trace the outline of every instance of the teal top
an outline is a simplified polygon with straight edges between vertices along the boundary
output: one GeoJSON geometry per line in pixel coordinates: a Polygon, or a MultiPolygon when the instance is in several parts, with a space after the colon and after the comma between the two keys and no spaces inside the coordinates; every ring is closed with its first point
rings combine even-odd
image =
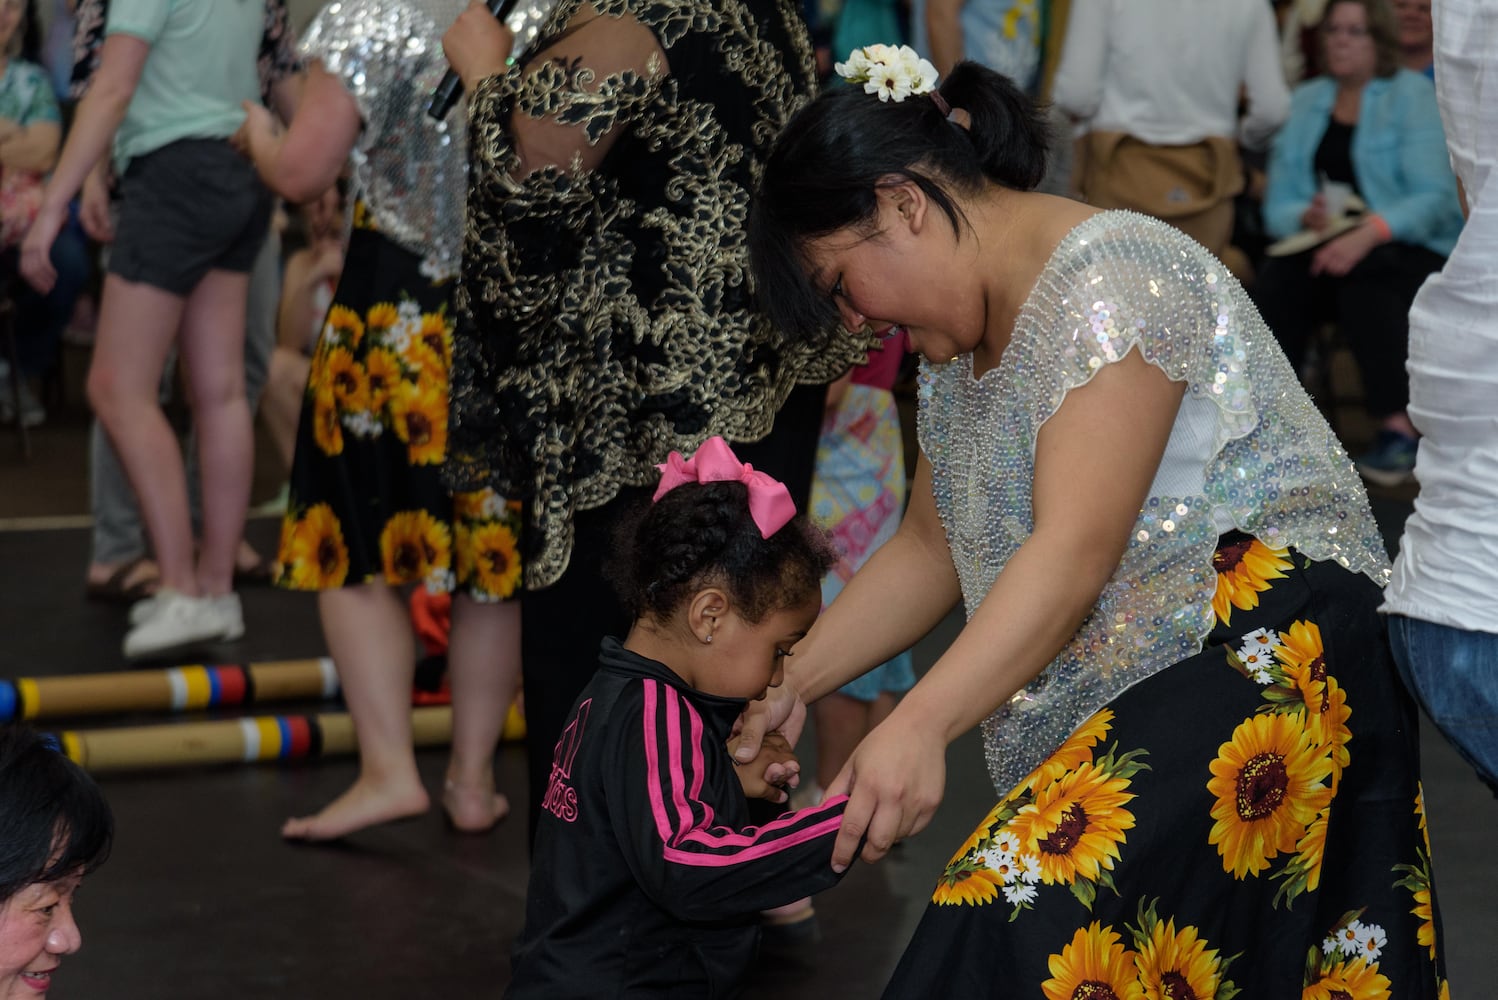
{"type": "MultiPolygon", "coordinates": [[[[1351,156],[1359,192],[1371,210],[1384,218],[1395,240],[1425,247],[1442,256],[1449,255],[1461,231],[1463,219],[1446,148],[1435,90],[1429,78],[1401,69],[1393,77],[1371,79],[1363,90],[1358,121],[1353,133],[1351,156]]],[[[1330,77],[1318,77],[1300,85],[1293,93],[1290,115],[1275,140],[1268,166],[1263,216],[1267,232],[1281,239],[1301,229],[1300,219],[1319,187],[1313,160],[1329,124],[1338,86],[1330,77]]]]}
{"type": "Polygon", "coordinates": [[[123,173],[130,160],[186,138],[221,139],[231,136],[244,120],[242,101],[259,101],[260,91],[257,62],[265,12],[262,0],[114,0],[109,5],[106,35],[127,34],[149,43],[150,52],[125,117],[114,139],[115,168],[123,173]]]}
{"type": "Polygon", "coordinates": [[[0,118],[12,120],[23,126],[40,123],[60,122],[60,113],[56,98],[45,72],[40,66],[23,60],[11,58],[0,75],[0,118]]]}

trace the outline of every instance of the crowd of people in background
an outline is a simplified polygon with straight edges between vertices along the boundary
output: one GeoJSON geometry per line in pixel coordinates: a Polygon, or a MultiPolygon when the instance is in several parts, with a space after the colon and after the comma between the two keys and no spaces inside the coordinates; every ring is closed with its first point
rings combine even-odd
{"type": "MultiPolygon", "coordinates": [[[[483,833],[508,815],[492,758],[511,702],[523,692],[531,836],[542,830],[520,981],[545,991],[577,972],[558,945],[598,918],[558,781],[570,777],[591,704],[655,718],[607,685],[645,678],[716,735],[723,711],[701,695],[750,699],[776,689],[742,720],[744,787],[780,804],[790,791],[768,729],[795,740],[802,701],[814,702],[818,773],[793,798],[797,809],[756,833],[727,759],[711,764],[706,813],[609,802],[650,827],[637,888],[670,910],[662,948],[703,947],[672,920],[805,922],[801,892],[837,880],[802,871],[809,842],[838,862],[873,861],[920,829],[944,792],[940,754],[962,732],[981,726],[999,803],[943,874],[891,993],[913,995],[947,980],[954,994],[997,954],[972,948],[976,925],[1024,976],[1058,984],[1112,944],[1096,924],[1079,927],[1060,964],[1030,930],[1052,916],[1046,888],[1087,883],[1096,920],[1121,926],[1148,897],[1151,927],[1236,892],[1237,916],[1201,925],[1223,955],[1257,948],[1253,917],[1319,888],[1321,904],[1295,911],[1295,948],[1234,966],[1234,981],[1251,996],[1350,973],[1329,951],[1307,970],[1304,945],[1375,926],[1326,913],[1383,912],[1381,975],[1415,997],[1444,987],[1438,953],[1418,948],[1410,910],[1349,866],[1422,864],[1409,690],[1498,790],[1498,620],[1477,609],[1497,585],[1498,538],[1473,523],[1496,497],[1490,297],[1492,100],[1466,92],[1495,14],[1472,0],[1202,0],[1187,17],[1161,0],[534,0],[501,22],[462,0],[345,0],[320,10],[297,38],[284,0],[57,0],[44,39],[33,0],[0,0],[0,292],[15,301],[16,352],[0,359],[0,422],[41,426],[69,327],[88,326],[93,523],[86,595],[127,608],[124,656],[158,663],[244,634],[238,586],[310,592],[358,734],[361,772],[351,789],[282,833],[291,840],[329,841],[431,806],[416,767],[409,716],[415,657],[406,597],[413,588],[450,603],[453,746],[440,803],[457,830],[483,833]],[[697,912],[673,898],[703,865],[737,873],[738,855],[693,855],[716,838],[795,834],[797,878],[697,912]],[[258,554],[245,541],[257,412],[288,486],[278,551],[258,554]],[[1344,346],[1353,357],[1372,436],[1329,423],[1300,385],[1344,346]],[[730,446],[736,489],[679,492],[658,526],[663,474],[707,440],[730,446]],[[1391,577],[1362,484],[1396,490],[1420,480],[1412,540],[1391,577]],[[917,681],[908,649],[958,604],[970,620],[954,645],[917,681]],[[1218,802],[1200,831],[1168,761],[1210,762],[1218,802]],[[799,519],[765,528],[754,498],[769,480],[837,543],[828,553],[799,519]],[[1105,805],[1064,862],[1035,854],[1081,802],[1105,805]],[[1278,754],[1278,797],[1243,791],[1255,753],[1278,754]],[[450,64],[467,94],[444,121],[425,100],[450,64]],[[909,469],[899,401],[913,394],[919,362],[919,455],[909,469]],[[192,418],[185,446],[163,407],[179,391],[192,418]],[[1274,843],[1247,832],[1249,821],[1275,814],[1274,843]],[[1123,411],[1131,421],[1103,443],[1095,428],[1123,411]],[[753,597],[771,576],[795,599],[753,597]]],[[[80,814],[63,819],[66,864],[35,865],[0,888],[0,933],[13,896],[67,892],[108,850],[108,810],[80,783],[80,814]]],[[[703,981],[732,984],[743,939],[703,981]]],[[[47,955],[76,947],[76,927],[45,935],[47,955]]]]}

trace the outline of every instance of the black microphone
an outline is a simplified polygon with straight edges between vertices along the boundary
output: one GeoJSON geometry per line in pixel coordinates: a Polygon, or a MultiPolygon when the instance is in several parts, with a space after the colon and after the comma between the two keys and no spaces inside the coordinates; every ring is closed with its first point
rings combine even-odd
{"type": "MultiPolygon", "coordinates": [[[[440,121],[446,118],[463,90],[461,78],[450,68],[444,75],[434,92],[428,106],[428,113],[431,118],[440,121]]],[[[488,11],[502,23],[506,21],[518,0],[488,0],[488,11]]]]}

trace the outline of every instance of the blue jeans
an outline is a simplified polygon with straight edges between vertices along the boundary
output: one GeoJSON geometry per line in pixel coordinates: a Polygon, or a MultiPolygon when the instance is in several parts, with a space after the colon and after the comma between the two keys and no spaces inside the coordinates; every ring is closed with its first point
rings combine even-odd
{"type": "Polygon", "coordinates": [[[1498,797],[1498,634],[1465,630],[1399,615],[1389,615],[1388,624],[1392,650],[1403,681],[1431,719],[1498,797]]]}

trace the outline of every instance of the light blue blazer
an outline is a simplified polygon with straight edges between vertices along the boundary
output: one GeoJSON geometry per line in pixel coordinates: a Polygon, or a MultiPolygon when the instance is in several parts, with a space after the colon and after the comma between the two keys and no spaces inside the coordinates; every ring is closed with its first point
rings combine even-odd
{"type": "MultiPolygon", "coordinates": [[[[1371,210],[1385,219],[1395,240],[1423,246],[1443,256],[1449,255],[1460,233],[1463,219],[1442,131],[1434,84],[1422,75],[1401,69],[1393,77],[1372,79],[1363,90],[1359,119],[1352,138],[1351,158],[1359,192],[1371,210]]],[[[1301,217],[1319,187],[1313,160],[1329,124],[1337,87],[1329,77],[1319,77],[1301,84],[1293,93],[1289,118],[1274,141],[1268,167],[1267,188],[1263,209],[1266,232],[1280,239],[1301,230],[1301,217]]]]}

